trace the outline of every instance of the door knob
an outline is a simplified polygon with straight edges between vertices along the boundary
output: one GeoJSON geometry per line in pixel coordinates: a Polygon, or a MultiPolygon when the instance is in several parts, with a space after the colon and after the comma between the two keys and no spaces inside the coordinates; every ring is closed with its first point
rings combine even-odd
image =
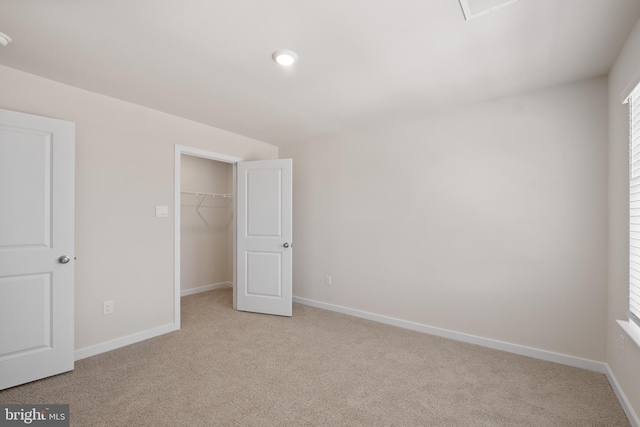
{"type": "Polygon", "coordinates": [[[285,242],[283,245],[284,248],[288,248],[290,246],[289,243],[285,242]]]}
{"type": "Polygon", "coordinates": [[[65,255],[58,257],[58,262],[62,264],[65,264],[69,262],[70,260],[71,259],[67,256],[65,255]]]}

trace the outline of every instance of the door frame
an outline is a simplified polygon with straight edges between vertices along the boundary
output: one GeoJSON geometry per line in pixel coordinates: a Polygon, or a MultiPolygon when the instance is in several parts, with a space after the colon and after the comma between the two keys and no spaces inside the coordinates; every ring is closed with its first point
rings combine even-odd
{"type": "MultiPolygon", "coordinates": [[[[245,159],[238,157],[182,145],[175,144],[174,159],[174,330],[179,330],[181,326],[180,302],[181,294],[181,247],[180,249],[181,239],[181,159],[183,154],[207,159],[232,164],[233,168],[233,182],[232,186],[235,196],[237,182],[236,177],[237,163],[245,159]]],[[[235,310],[236,300],[235,294],[236,292],[236,212],[237,203],[236,196],[232,199],[233,211],[232,215],[233,239],[233,290],[234,294],[233,303],[235,310]]]]}

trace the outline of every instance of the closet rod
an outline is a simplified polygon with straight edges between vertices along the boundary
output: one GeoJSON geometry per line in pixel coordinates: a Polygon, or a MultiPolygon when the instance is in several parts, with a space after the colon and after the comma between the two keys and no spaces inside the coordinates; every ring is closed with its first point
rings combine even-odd
{"type": "Polygon", "coordinates": [[[206,197],[215,197],[232,198],[233,194],[232,193],[220,194],[213,193],[197,192],[193,192],[181,191],[181,194],[188,195],[194,195],[200,197],[200,199],[197,206],[195,210],[199,215],[199,209],[202,205],[206,197]]]}
{"type": "Polygon", "coordinates": [[[230,193],[224,193],[220,194],[216,193],[194,192],[193,192],[181,191],[181,194],[189,195],[202,196],[219,197],[228,198],[232,198],[234,194],[230,193]]]}

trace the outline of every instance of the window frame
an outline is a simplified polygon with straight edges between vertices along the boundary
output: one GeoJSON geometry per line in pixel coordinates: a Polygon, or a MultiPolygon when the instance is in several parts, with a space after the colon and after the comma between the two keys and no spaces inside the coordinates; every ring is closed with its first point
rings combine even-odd
{"type": "Polygon", "coordinates": [[[640,326],[640,83],[632,91],[626,100],[629,107],[629,189],[628,197],[629,205],[629,278],[628,282],[629,286],[628,292],[629,302],[628,306],[629,320],[640,326]]]}

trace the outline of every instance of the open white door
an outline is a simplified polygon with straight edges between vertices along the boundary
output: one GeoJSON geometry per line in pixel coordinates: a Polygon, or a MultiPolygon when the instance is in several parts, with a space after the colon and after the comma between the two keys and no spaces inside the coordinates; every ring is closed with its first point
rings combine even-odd
{"type": "Polygon", "coordinates": [[[0,390],[71,370],[74,366],[74,177],[75,124],[67,122],[0,109],[0,390]]]}
{"type": "Polygon", "coordinates": [[[236,306],[238,310],[286,316],[292,316],[292,159],[280,159],[276,160],[245,162],[237,162],[237,254],[236,306]]]}

